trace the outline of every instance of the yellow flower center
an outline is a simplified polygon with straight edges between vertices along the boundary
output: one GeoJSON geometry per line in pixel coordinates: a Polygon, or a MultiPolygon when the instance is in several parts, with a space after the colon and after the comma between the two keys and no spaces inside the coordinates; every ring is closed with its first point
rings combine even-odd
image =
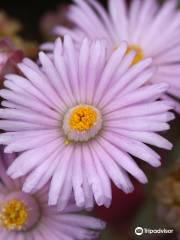
{"type": "Polygon", "coordinates": [[[71,115],[69,119],[69,127],[73,130],[75,130],[81,132],[86,131],[92,128],[93,126],[96,122],[97,118],[97,114],[95,110],[89,106],[80,106],[76,108],[71,112],[71,115]]]}
{"type": "Polygon", "coordinates": [[[67,109],[69,110],[65,113],[62,127],[65,135],[64,144],[67,145],[71,143],[72,141],[75,142],[86,142],[91,139],[95,137],[98,133],[101,130],[103,121],[101,112],[95,107],[91,105],[81,104],[69,109],[67,109]]]}
{"type": "Polygon", "coordinates": [[[136,51],[136,54],[132,62],[132,65],[135,65],[136,64],[143,59],[144,55],[144,54],[141,48],[137,45],[130,45],[127,50],[126,53],[127,54],[131,51],[133,50],[136,51]]]}
{"type": "Polygon", "coordinates": [[[13,199],[4,204],[1,210],[0,215],[0,224],[5,228],[8,230],[22,230],[23,225],[26,223],[28,217],[28,213],[26,207],[23,202],[22,202],[19,200],[13,199]]]}

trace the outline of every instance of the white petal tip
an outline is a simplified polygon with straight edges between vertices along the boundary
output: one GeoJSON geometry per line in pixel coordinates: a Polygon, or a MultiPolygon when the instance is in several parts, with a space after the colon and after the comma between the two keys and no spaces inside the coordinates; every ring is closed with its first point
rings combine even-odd
{"type": "Polygon", "coordinates": [[[10,148],[6,147],[4,150],[4,153],[13,153],[13,152],[10,148]]]}
{"type": "Polygon", "coordinates": [[[72,41],[72,37],[68,34],[65,34],[64,37],[64,41],[72,41]]]}
{"type": "Polygon", "coordinates": [[[18,63],[17,66],[20,70],[21,70],[21,69],[24,65],[24,63],[20,62],[22,63],[18,63]]]}
{"type": "Polygon", "coordinates": [[[55,43],[55,47],[60,45],[61,47],[62,43],[61,38],[59,36],[57,39],[56,37],[55,43]]]}
{"type": "Polygon", "coordinates": [[[159,130],[159,132],[166,131],[170,129],[170,125],[168,123],[164,123],[164,124],[163,128],[159,130]]]}
{"type": "Polygon", "coordinates": [[[40,59],[44,57],[45,55],[46,54],[42,51],[40,51],[38,55],[40,59]]]}
{"type": "Polygon", "coordinates": [[[157,162],[153,162],[152,165],[153,167],[157,168],[161,166],[161,161],[155,161],[157,162]]]}
{"type": "Polygon", "coordinates": [[[86,44],[84,45],[89,44],[89,42],[88,38],[84,37],[86,38],[83,38],[82,45],[83,45],[86,44]]]}
{"type": "Polygon", "coordinates": [[[85,201],[79,201],[81,202],[76,202],[77,207],[82,208],[84,207],[85,203],[85,201]]]}
{"type": "Polygon", "coordinates": [[[20,177],[19,175],[15,174],[13,175],[9,175],[11,178],[15,180],[16,179],[20,177]]]}
{"type": "Polygon", "coordinates": [[[7,171],[7,173],[6,171],[7,175],[11,177],[13,175],[14,171],[13,171],[11,166],[10,166],[7,171]]]}
{"type": "Polygon", "coordinates": [[[106,208],[109,208],[110,207],[112,202],[112,198],[106,198],[105,204],[104,204],[106,208]]]}
{"type": "Polygon", "coordinates": [[[175,115],[176,114],[170,113],[169,112],[168,121],[171,121],[175,119],[176,118],[175,115]]]}
{"type": "Polygon", "coordinates": [[[167,141],[162,147],[164,149],[168,150],[172,150],[174,146],[173,145],[173,144],[167,141]]]}
{"type": "Polygon", "coordinates": [[[140,181],[142,184],[147,184],[148,182],[148,178],[145,176],[141,178],[140,181]]]}
{"type": "Polygon", "coordinates": [[[23,186],[22,189],[23,192],[29,193],[32,192],[30,193],[35,192],[37,191],[37,190],[34,184],[33,185],[29,184],[29,181],[26,181],[23,186]]]}
{"type": "Polygon", "coordinates": [[[129,194],[133,192],[134,190],[134,186],[129,186],[126,190],[125,188],[125,193],[129,194]]]}
{"type": "Polygon", "coordinates": [[[49,206],[53,206],[57,204],[57,200],[54,198],[50,198],[49,196],[48,203],[49,206]]]}
{"type": "Polygon", "coordinates": [[[99,196],[96,200],[97,205],[99,206],[103,206],[105,201],[105,197],[103,196],[99,196]]]}
{"type": "Polygon", "coordinates": [[[31,191],[31,189],[26,186],[23,186],[22,191],[26,193],[30,193],[31,191]]]}

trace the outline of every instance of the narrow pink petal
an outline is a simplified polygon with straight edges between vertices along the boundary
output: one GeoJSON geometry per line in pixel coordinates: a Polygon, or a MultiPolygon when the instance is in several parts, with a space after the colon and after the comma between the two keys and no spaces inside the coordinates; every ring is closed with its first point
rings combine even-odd
{"type": "Polygon", "coordinates": [[[129,117],[140,117],[162,113],[163,113],[174,108],[174,104],[173,104],[168,101],[164,101],[161,101],[142,103],[128,107],[123,108],[116,111],[112,112],[106,114],[106,119],[109,120],[125,118],[129,117]]]}
{"type": "Polygon", "coordinates": [[[100,206],[104,204],[104,197],[103,190],[102,188],[100,179],[97,173],[94,161],[92,157],[91,151],[88,146],[84,145],[83,148],[83,155],[84,159],[86,159],[85,167],[85,171],[88,179],[89,185],[91,186],[94,196],[96,203],[100,206]]]}
{"type": "Polygon", "coordinates": [[[122,42],[119,48],[115,51],[114,51],[112,55],[108,61],[105,67],[104,72],[103,72],[98,84],[96,90],[94,98],[95,103],[98,103],[100,99],[101,99],[103,95],[105,90],[106,90],[110,83],[114,75],[117,70],[124,55],[127,49],[127,44],[126,42],[122,42]]]}
{"type": "Polygon", "coordinates": [[[115,129],[114,127],[113,131],[121,135],[132,138],[138,140],[147,144],[153,145],[157,147],[169,150],[171,150],[173,146],[172,145],[169,141],[159,135],[155,133],[138,131],[130,131],[122,129],[115,129]]]}
{"type": "Polygon", "coordinates": [[[104,138],[113,144],[119,147],[126,152],[150,164],[155,167],[159,167],[161,163],[160,162],[160,156],[154,151],[150,148],[144,144],[136,140],[132,139],[122,136],[116,134],[112,132],[107,133],[103,135],[104,138]],[[112,141],[112,137],[114,141],[113,143],[112,141]]]}
{"type": "Polygon", "coordinates": [[[22,94],[20,95],[15,93],[8,90],[2,89],[4,90],[0,90],[0,95],[4,98],[11,102],[12,100],[12,102],[25,108],[27,108],[31,110],[34,110],[45,115],[47,115],[51,117],[53,117],[54,116],[57,120],[58,113],[53,110],[47,107],[39,101],[32,96],[33,97],[27,97],[27,95],[22,94]]]}
{"type": "Polygon", "coordinates": [[[30,150],[23,153],[18,157],[15,160],[11,165],[8,170],[8,175],[9,175],[13,178],[17,178],[26,174],[30,171],[35,167],[42,163],[45,159],[51,155],[57,148],[61,149],[62,145],[62,143],[59,139],[41,147],[30,150]]]}
{"type": "Polygon", "coordinates": [[[138,166],[134,160],[128,154],[124,152],[120,149],[117,148],[117,147],[106,140],[102,138],[100,138],[101,147],[102,146],[106,146],[106,150],[108,154],[112,157],[117,164],[133,176],[137,179],[142,183],[147,183],[147,178],[143,172],[138,166]]]}
{"type": "Polygon", "coordinates": [[[59,163],[56,170],[53,175],[51,182],[49,194],[49,205],[53,205],[57,204],[60,193],[62,188],[65,181],[65,179],[69,165],[69,163],[71,160],[72,155],[73,151],[73,147],[68,146],[67,148],[63,147],[61,154],[59,157],[59,163]]]}
{"type": "Polygon", "coordinates": [[[93,151],[93,147],[91,147],[91,144],[90,146],[92,153],[94,161],[96,168],[98,176],[99,175],[101,182],[102,188],[104,193],[105,199],[106,197],[105,204],[103,204],[107,207],[109,207],[111,203],[112,199],[112,195],[111,184],[109,177],[106,173],[106,172],[99,159],[95,151],[93,151]]]}
{"type": "Polygon", "coordinates": [[[152,99],[153,98],[157,99],[158,98],[159,98],[161,94],[165,92],[169,87],[168,85],[164,83],[159,83],[161,84],[157,84],[149,86],[145,86],[138,89],[133,92],[118,98],[118,102],[117,100],[112,101],[108,106],[105,106],[104,111],[104,113],[112,112],[112,111],[128,106],[133,105],[137,103],[141,103],[152,99]]]}
{"type": "Polygon", "coordinates": [[[127,14],[126,1],[124,0],[118,1],[120,0],[109,0],[108,4],[109,8],[110,16],[115,29],[115,32],[117,32],[118,37],[121,41],[128,40],[128,21],[127,14]],[[121,26],[119,25],[120,23],[121,25],[121,26]]]}
{"type": "Polygon", "coordinates": [[[57,70],[54,66],[53,62],[51,60],[47,55],[42,52],[39,53],[39,58],[42,65],[42,68],[50,82],[53,88],[53,91],[55,91],[55,95],[58,95],[59,99],[60,100],[56,100],[59,106],[63,112],[66,110],[68,102],[66,104],[66,101],[63,94],[64,93],[66,97],[66,92],[64,86],[60,80],[60,78],[57,70]]]}
{"type": "Polygon", "coordinates": [[[78,207],[83,207],[85,203],[85,199],[83,189],[83,174],[82,161],[84,160],[82,156],[82,152],[81,145],[79,146],[77,145],[74,152],[73,157],[73,177],[72,182],[75,199],[76,203],[78,207]]]}
{"type": "MultiPolygon", "coordinates": [[[[124,92],[124,88],[139,74],[148,67],[152,63],[152,59],[146,59],[138,63],[131,68],[124,74],[122,78],[120,78],[118,82],[117,82],[111,87],[111,91],[108,91],[104,97],[101,101],[102,104],[99,103],[101,107],[103,107],[110,102],[113,98],[117,96],[117,94],[123,94],[124,92]]],[[[146,80],[148,81],[148,77],[146,80]]]]}
{"type": "Polygon", "coordinates": [[[114,183],[117,187],[126,193],[129,193],[133,191],[133,186],[126,172],[121,167],[117,165],[113,159],[107,152],[99,143],[100,142],[96,142],[93,147],[101,162],[110,178],[114,183]]]}
{"type": "Polygon", "coordinates": [[[49,181],[53,174],[59,162],[59,159],[60,151],[58,148],[57,150],[53,152],[51,156],[45,161],[37,167],[27,176],[25,181],[23,185],[23,191],[26,192],[37,192],[40,188],[44,187],[47,182],[49,181]],[[48,172],[47,170],[48,168],[48,172]]]}

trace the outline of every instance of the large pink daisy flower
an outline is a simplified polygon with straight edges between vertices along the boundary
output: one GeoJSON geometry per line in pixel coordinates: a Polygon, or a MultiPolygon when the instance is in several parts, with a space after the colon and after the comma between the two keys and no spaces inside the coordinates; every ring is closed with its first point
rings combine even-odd
{"type": "Polygon", "coordinates": [[[104,205],[109,206],[111,202],[111,180],[126,193],[133,191],[133,186],[129,178],[128,173],[132,175],[143,183],[147,183],[147,178],[132,157],[136,157],[156,167],[160,166],[160,156],[144,143],[171,150],[172,145],[162,137],[157,134],[157,132],[168,130],[169,126],[167,122],[173,119],[174,115],[167,111],[173,107],[167,100],[157,100],[168,88],[167,83],[160,83],[145,87],[147,81],[153,76],[154,70],[151,66],[151,59],[145,59],[132,67],[132,62],[135,55],[134,50],[126,55],[127,43],[121,43],[119,47],[106,62],[106,46],[102,40],[91,43],[86,39],[82,43],[80,52],[76,52],[74,44],[69,36],[65,36],[63,44],[59,38],[55,43],[53,56],[51,60],[43,51],[39,55],[41,67],[26,58],[19,66],[25,77],[11,74],[6,76],[5,84],[6,88],[0,91],[0,96],[6,100],[1,103],[5,108],[0,110],[0,117],[4,119],[0,121],[0,128],[7,132],[0,135],[0,143],[7,145],[4,152],[23,152],[8,169],[8,174],[14,179],[29,173],[22,188],[26,192],[36,191],[51,179],[51,183],[49,195],[49,204],[52,205],[58,202],[62,208],[66,206],[72,191],[77,205],[89,208],[93,207],[93,196],[98,205],[104,205]]]}
{"type": "Polygon", "coordinates": [[[14,158],[14,156],[9,154],[2,154],[2,151],[0,154],[0,226],[0,239],[3,240],[51,240],[83,240],[87,239],[88,240],[97,239],[100,233],[96,231],[104,228],[105,226],[104,222],[92,217],[84,216],[77,214],[78,209],[74,204],[69,204],[63,212],[57,212],[56,207],[49,207],[47,203],[48,193],[47,185],[35,194],[28,194],[21,191],[23,180],[24,179],[12,180],[6,175],[5,171],[7,166],[14,158]],[[87,230],[89,229],[95,229],[93,230],[87,230]]]}
{"type": "Polygon", "coordinates": [[[133,49],[137,52],[133,62],[134,64],[144,57],[152,57],[153,61],[153,65],[159,67],[157,72],[153,80],[155,82],[168,82],[171,86],[168,91],[168,95],[162,96],[176,102],[176,109],[180,114],[180,104],[178,99],[180,99],[180,11],[176,9],[177,0],[167,0],[162,7],[159,7],[156,0],[132,0],[129,9],[126,5],[126,0],[108,0],[108,7],[109,13],[95,0],[73,0],[77,5],[71,5],[67,14],[68,18],[74,23],[75,27],[72,30],[62,26],[55,27],[54,31],[57,35],[70,34],[79,47],[79,44],[85,36],[92,40],[102,38],[107,39],[109,47],[109,53],[111,54],[119,45],[122,40],[126,40],[129,44],[128,51],[133,49]]]}

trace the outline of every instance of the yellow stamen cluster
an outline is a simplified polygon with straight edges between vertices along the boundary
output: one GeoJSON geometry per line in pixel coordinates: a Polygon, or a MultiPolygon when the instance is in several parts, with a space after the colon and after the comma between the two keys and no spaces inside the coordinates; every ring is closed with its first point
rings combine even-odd
{"type": "Polygon", "coordinates": [[[71,114],[69,121],[69,125],[71,129],[81,132],[86,131],[93,127],[93,126],[97,119],[97,115],[96,111],[92,108],[88,106],[79,106],[79,107],[74,109],[71,114]]]}
{"type": "Polygon", "coordinates": [[[15,230],[17,231],[22,230],[23,225],[26,223],[28,217],[28,213],[26,207],[23,202],[22,202],[19,200],[13,199],[4,204],[1,210],[0,215],[0,224],[5,228],[8,230],[15,230]]]}
{"type": "Polygon", "coordinates": [[[132,62],[132,65],[135,65],[136,64],[143,59],[144,55],[144,54],[141,48],[137,45],[130,45],[127,50],[126,53],[127,54],[131,51],[133,50],[136,51],[136,54],[132,62]]]}

